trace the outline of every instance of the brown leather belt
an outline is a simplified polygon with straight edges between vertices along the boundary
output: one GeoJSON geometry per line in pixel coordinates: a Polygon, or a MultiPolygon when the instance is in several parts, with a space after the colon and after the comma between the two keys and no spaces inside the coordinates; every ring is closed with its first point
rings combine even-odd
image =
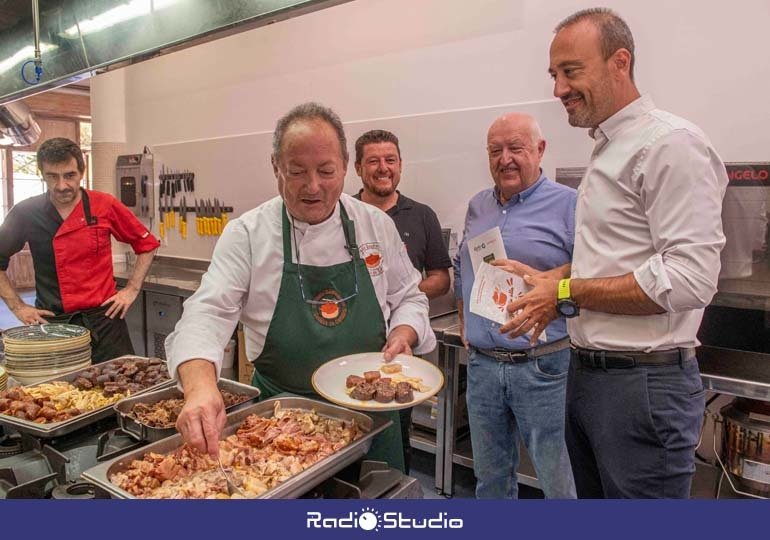
{"type": "Polygon", "coordinates": [[[678,365],[682,366],[684,362],[695,357],[695,348],[682,348],[646,353],[635,351],[613,351],[595,350],[572,347],[571,352],[571,358],[577,360],[583,367],[605,369],[627,369],[639,366],[660,365],[678,365]]]}
{"type": "Polygon", "coordinates": [[[472,348],[484,355],[495,359],[501,362],[522,363],[528,362],[542,356],[563,350],[569,347],[569,338],[563,338],[563,339],[536,347],[530,349],[516,350],[508,350],[500,348],[490,349],[472,348]]]}

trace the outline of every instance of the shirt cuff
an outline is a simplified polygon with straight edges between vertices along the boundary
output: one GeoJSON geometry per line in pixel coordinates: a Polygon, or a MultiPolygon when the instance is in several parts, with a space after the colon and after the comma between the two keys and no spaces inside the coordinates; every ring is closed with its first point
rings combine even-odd
{"type": "Polygon", "coordinates": [[[418,337],[417,343],[413,350],[413,354],[426,354],[432,351],[436,346],[436,340],[435,335],[430,325],[429,320],[426,315],[421,315],[402,313],[396,313],[392,315],[390,322],[390,330],[398,326],[405,325],[414,329],[418,337]]]}
{"type": "Polygon", "coordinates": [[[179,382],[178,375],[178,367],[185,362],[196,359],[200,359],[208,361],[214,365],[216,373],[216,379],[219,380],[221,372],[223,351],[211,350],[206,350],[205,346],[200,342],[188,343],[187,346],[178,342],[175,338],[180,336],[176,331],[167,337],[165,344],[165,348],[167,352],[169,377],[179,382]]]}
{"type": "Polygon", "coordinates": [[[655,254],[646,261],[634,271],[634,277],[639,286],[647,296],[657,304],[668,311],[673,311],[669,298],[669,292],[673,289],[669,278],[661,255],[655,254]]]}

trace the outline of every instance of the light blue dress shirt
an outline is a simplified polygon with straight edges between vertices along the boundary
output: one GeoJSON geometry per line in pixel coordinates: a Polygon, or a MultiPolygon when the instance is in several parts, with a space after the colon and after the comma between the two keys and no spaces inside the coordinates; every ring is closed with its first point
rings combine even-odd
{"type": "MultiPolygon", "coordinates": [[[[471,199],[466,217],[462,242],[454,261],[455,295],[464,301],[465,336],[470,345],[476,348],[518,350],[530,348],[529,337],[523,336],[513,339],[499,332],[499,324],[469,312],[469,301],[474,279],[467,241],[496,226],[500,228],[507,258],[519,261],[539,270],[548,270],[571,262],[574,240],[576,193],[574,189],[554,182],[542,174],[534,184],[501,205],[495,187],[480,192],[471,199]]],[[[550,323],[546,330],[547,343],[559,340],[567,335],[565,318],[561,317],[550,323]]]]}

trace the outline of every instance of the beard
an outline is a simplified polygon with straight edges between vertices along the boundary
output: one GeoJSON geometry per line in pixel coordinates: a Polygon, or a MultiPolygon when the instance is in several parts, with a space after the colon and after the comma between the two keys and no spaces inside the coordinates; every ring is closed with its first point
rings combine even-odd
{"type": "Polygon", "coordinates": [[[373,182],[367,182],[366,186],[368,190],[379,197],[387,197],[394,193],[395,187],[392,180],[386,185],[380,184],[373,182]]]}

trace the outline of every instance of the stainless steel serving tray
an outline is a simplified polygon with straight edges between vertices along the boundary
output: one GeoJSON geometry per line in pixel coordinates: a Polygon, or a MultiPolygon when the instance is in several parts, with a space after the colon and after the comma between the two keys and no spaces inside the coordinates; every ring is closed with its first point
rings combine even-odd
{"type": "MultiPolygon", "coordinates": [[[[272,416],[275,403],[279,400],[282,408],[314,409],[320,415],[347,421],[355,420],[365,433],[362,437],[277,486],[262,494],[257,498],[280,499],[297,498],[339,471],[363,457],[370,449],[373,437],[390,426],[392,422],[381,417],[373,417],[361,412],[354,411],[324,402],[302,397],[277,397],[257,403],[227,415],[227,423],[223,433],[223,438],[235,433],[243,420],[251,414],[267,417],[272,416]]],[[[103,463],[82,473],[83,478],[103,488],[112,494],[115,498],[132,499],[136,497],[111,483],[109,479],[112,475],[126,470],[132,461],[143,458],[146,453],[153,452],[161,454],[169,453],[183,444],[180,433],[173,436],[151,444],[103,463]]]]}
{"type": "MultiPolygon", "coordinates": [[[[41,424],[0,413],[0,425],[7,425],[20,432],[24,432],[39,438],[55,438],[65,435],[110,416],[114,413],[113,404],[111,403],[99,408],[64,421],[41,424]]],[[[150,360],[149,358],[132,355],[126,355],[117,358],[96,364],[69,374],[59,376],[27,386],[22,388],[32,388],[39,385],[59,381],[73,382],[80,374],[96,365],[105,366],[121,361],[136,359],[150,360]]],[[[174,380],[169,380],[144,389],[134,395],[139,395],[175,384],[174,380]]]]}
{"type": "MultiPolygon", "coordinates": [[[[185,394],[175,385],[163,389],[126,398],[117,402],[113,407],[117,414],[119,428],[138,441],[155,442],[173,435],[177,432],[175,427],[166,428],[152,427],[138,421],[129,414],[136,403],[153,404],[166,399],[183,399],[185,394]]],[[[259,398],[260,390],[256,387],[225,379],[219,379],[218,388],[222,391],[249,396],[248,400],[227,408],[226,412],[234,412],[255,403],[259,398]]]]}

